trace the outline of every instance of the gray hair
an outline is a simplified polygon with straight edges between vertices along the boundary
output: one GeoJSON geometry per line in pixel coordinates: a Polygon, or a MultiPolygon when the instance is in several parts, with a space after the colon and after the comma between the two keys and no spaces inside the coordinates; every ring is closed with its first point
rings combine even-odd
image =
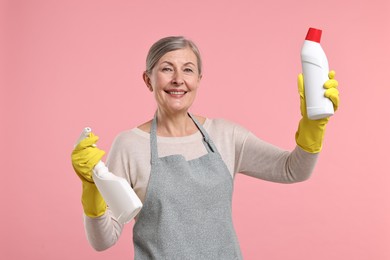
{"type": "Polygon", "coordinates": [[[169,52],[181,49],[190,48],[194,53],[196,55],[199,75],[202,75],[202,62],[199,50],[195,43],[190,40],[185,38],[182,36],[169,36],[171,37],[166,37],[159,40],[153,44],[149,50],[146,60],[146,73],[149,74],[151,73],[156,64],[162,56],[169,52]]]}

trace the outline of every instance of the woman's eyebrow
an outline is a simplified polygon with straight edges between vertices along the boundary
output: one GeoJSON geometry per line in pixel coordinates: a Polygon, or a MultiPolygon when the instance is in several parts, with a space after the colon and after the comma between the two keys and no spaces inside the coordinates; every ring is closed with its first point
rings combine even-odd
{"type": "Polygon", "coordinates": [[[162,64],[167,63],[169,65],[173,66],[173,63],[172,63],[168,61],[164,61],[160,63],[162,64]]]}
{"type": "Polygon", "coordinates": [[[192,62],[187,62],[183,65],[185,66],[190,65],[194,66],[196,65],[192,62]]]}
{"type": "MultiPolygon", "coordinates": [[[[173,66],[175,65],[171,62],[167,61],[164,61],[160,63],[163,64],[165,63],[169,65],[173,66]]],[[[194,66],[196,65],[192,62],[187,62],[182,65],[185,66],[190,65],[194,66]]]]}

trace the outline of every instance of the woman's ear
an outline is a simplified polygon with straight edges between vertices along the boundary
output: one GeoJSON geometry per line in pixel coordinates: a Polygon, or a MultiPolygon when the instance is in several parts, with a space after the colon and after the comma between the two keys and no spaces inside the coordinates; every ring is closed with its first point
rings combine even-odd
{"type": "Polygon", "coordinates": [[[143,73],[143,79],[148,89],[152,92],[153,92],[153,87],[152,87],[150,78],[146,71],[143,73]]]}

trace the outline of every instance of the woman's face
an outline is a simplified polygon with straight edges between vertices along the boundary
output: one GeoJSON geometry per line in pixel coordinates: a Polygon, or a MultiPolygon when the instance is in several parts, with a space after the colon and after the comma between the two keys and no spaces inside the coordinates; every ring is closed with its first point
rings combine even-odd
{"type": "Polygon", "coordinates": [[[180,112],[186,112],[192,104],[195,98],[198,87],[201,79],[201,75],[199,75],[196,55],[194,53],[190,48],[186,48],[169,52],[162,56],[149,75],[144,72],[144,80],[149,89],[153,92],[159,108],[163,110],[164,112],[174,114],[180,112]]]}

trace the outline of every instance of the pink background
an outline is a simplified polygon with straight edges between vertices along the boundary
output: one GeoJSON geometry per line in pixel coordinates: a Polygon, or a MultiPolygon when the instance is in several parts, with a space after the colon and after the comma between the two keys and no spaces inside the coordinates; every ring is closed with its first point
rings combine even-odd
{"type": "Polygon", "coordinates": [[[312,178],[307,182],[291,185],[269,183],[240,175],[236,178],[234,200],[234,221],[245,259],[279,260],[324,259],[390,259],[390,246],[389,131],[390,5],[388,0],[266,1],[96,1],[2,0],[1,5],[1,101],[1,173],[0,189],[2,204],[0,227],[0,254],[2,259],[132,259],[133,251],[131,236],[132,224],[127,225],[119,242],[112,249],[98,253],[89,246],[84,233],[80,200],[81,184],[71,168],[70,155],[74,143],[84,126],[91,126],[101,138],[99,146],[108,151],[115,136],[122,130],[134,127],[150,118],[155,110],[155,101],[141,79],[146,53],[150,45],[162,36],[184,35],[194,40],[200,47],[204,61],[204,77],[192,112],[210,117],[222,117],[243,125],[265,140],[286,149],[294,149],[294,136],[300,116],[296,80],[300,67],[300,48],[309,26],[323,29],[322,45],[340,83],[341,108],[328,124],[324,148],[312,178]]]}

